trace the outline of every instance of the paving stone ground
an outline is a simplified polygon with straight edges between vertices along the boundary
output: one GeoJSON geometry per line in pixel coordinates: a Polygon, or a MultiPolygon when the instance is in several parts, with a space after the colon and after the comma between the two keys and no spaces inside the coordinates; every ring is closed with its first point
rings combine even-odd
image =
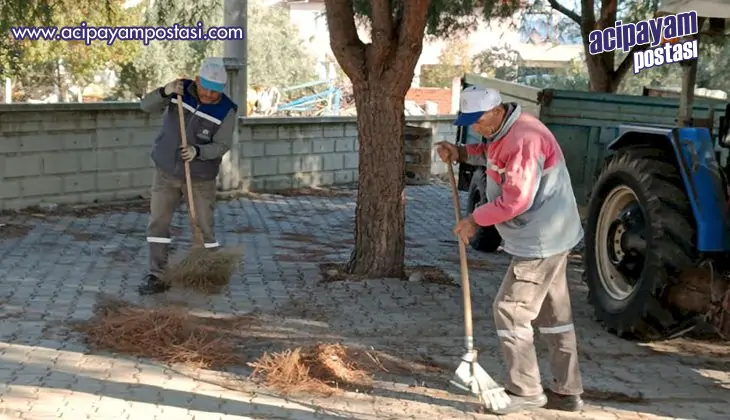
{"type": "MultiPolygon", "coordinates": [[[[349,254],[353,232],[354,194],[325,197],[264,195],[219,202],[216,231],[224,244],[245,246],[243,266],[224,295],[206,297],[174,290],[164,296],[140,298],[134,290],[146,271],[145,206],[112,208],[100,213],[35,215],[28,214],[0,215],[0,418],[40,419],[489,419],[477,411],[477,402],[446,386],[462,352],[461,288],[452,286],[390,279],[361,282],[320,282],[319,263],[343,261],[349,254]],[[100,292],[150,306],[184,302],[191,311],[220,315],[256,312],[270,317],[271,325],[245,349],[249,355],[319,341],[337,341],[368,346],[409,361],[445,367],[442,371],[420,373],[415,376],[380,375],[372,393],[349,393],[336,397],[284,398],[245,379],[246,368],[224,374],[210,371],[181,371],[147,360],[89,352],[80,337],[63,329],[71,321],[89,319],[100,292]]],[[[547,411],[505,417],[509,419],[642,419],[673,418],[706,420],[727,418],[730,406],[730,346],[685,338],[644,346],[608,335],[593,321],[580,275],[580,260],[571,263],[570,278],[585,386],[593,393],[585,412],[572,414],[547,411]]],[[[458,250],[450,232],[453,222],[448,187],[433,185],[407,188],[407,258],[410,265],[439,265],[458,280],[458,250]]],[[[499,377],[503,373],[489,308],[509,259],[505,254],[470,254],[475,263],[471,272],[477,342],[485,369],[499,377]]],[[[179,213],[174,221],[180,251],[189,245],[185,214],[179,213]]],[[[548,367],[543,366],[544,378],[549,379],[548,367]]]]}

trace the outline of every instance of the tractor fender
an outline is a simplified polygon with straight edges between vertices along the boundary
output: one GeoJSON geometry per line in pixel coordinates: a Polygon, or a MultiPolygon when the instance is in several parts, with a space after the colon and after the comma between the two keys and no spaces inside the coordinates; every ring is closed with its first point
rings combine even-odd
{"type": "Polygon", "coordinates": [[[652,147],[674,156],[690,203],[697,229],[697,246],[699,252],[726,252],[730,250],[730,224],[727,219],[728,208],[725,190],[720,168],[714,152],[714,146],[708,129],[694,127],[680,128],[635,127],[622,127],[622,134],[608,145],[608,150],[615,151],[630,147],[652,147]]]}

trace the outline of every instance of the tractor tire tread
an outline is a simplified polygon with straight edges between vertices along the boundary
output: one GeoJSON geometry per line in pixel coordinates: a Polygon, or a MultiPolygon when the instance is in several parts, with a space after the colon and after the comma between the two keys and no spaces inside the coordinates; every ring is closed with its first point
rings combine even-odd
{"type": "MultiPolygon", "coordinates": [[[[635,190],[651,223],[651,237],[641,282],[652,281],[643,295],[644,302],[631,302],[620,314],[610,313],[605,309],[596,293],[589,292],[589,301],[594,308],[596,318],[610,331],[622,337],[646,340],[660,339],[672,333],[687,317],[665,304],[663,291],[673,280],[673,274],[680,269],[693,264],[696,260],[694,241],[696,236],[689,202],[681,186],[682,181],[677,168],[662,151],[643,147],[623,149],[608,159],[595,184],[594,193],[589,204],[589,212],[584,260],[588,262],[595,257],[593,247],[594,227],[603,196],[612,187],[604,185],[615,177],[631,178],[639,191],[635,190]]],[[[583,274],[586,283],[597,282],[600,288],[600,280],[590,279],[592,268],[587,267],[583,274]]]]}

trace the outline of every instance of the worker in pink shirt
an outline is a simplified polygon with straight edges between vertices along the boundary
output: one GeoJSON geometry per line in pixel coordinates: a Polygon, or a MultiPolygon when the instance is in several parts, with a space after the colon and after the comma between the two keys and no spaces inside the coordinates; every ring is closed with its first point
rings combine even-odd
{"type": "Polygon", "coordinates": [[[568,254],[583,238],[583,230],[570,178],[561,149],[551,131],[535,117],[523,112],[518,104],[503,103],[499,91],[471,86],[461,92],[460,113],[454,125],[469,127],[483,138],[482,143],[462,146],[442,141],[436,145],[436,151],[444,162],[466,162],[486,167],[487,202],[457,224],[453,232],[466,244],[480,226],[495,226],[504,241],[503,249],[513,257],[493,304],[493,317],[502,352],[508,369],[508,380],[505,386],[512,403],[504,410],[496,410],[494,414],[506,414],[544,407],[567,411],[580,411],[583,406],[583,388],[579,368],[577,346],[566,273],[568,254]],[[534,326],[549,345],[551,370],[554,378],[549,389],[543,389],[533,340],[534,326]]]}

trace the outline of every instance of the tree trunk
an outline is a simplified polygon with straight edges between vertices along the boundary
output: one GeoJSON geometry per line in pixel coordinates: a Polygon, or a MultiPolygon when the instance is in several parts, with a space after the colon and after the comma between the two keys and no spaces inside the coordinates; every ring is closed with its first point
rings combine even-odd
{"type": "Polygon", "coordinates": [[[405,126],[404,105],[405,98],[393,92],[392,87],[382,81],[368,81],[366,86],[353,86],[357,112],[359,147],[359,168],[358,191],[355,226],[355,247],[348,263],[348,272],[354,274],[372,278],[383,277],[401,277],[404,273],[405,247],[405,201],[403,197],[405,182],[404,130],[405,126]]]}
{"type": "Polygon", "coordinates": [[[610,93],[614,93],[617,91],[621,81],[615,79],[612,75],[605,72],[598,71],[594,71],[589,73],[590,83],[590,91],[595,92],[610,93]]]}
{"type": "Polygon", "coordinates": [[[371,43],[365,44],[358,36],[352,0],[324,0],[332,51],[343,70],[351,80],[356,104],[359,145],[359,182],[355,226],[355,246],[347,267],[349,273],[371,278],[403,276],[405,260],[405,200],[404,193],[405,179],[404,130],[405,126],[404,101],[414,75],[414,70],[422,50],[430,0],[412,0],[401,2],[399,7],[387,0],[371,0],[371,43]]]}
{"type": "Polygon", "coordinates": [[[614,93],[617,91],[622,79],[623,74],[619,75],[613,68],[613,60],[606,60],[601,56],[604,54],[615,54],[615,52],[606,52],[600,55],[590,55],[586,47],[586,65],[588,70],[590,82],[590,90],[593,92],[614,93]],[[609,63],[612,67],[607,67],[609,63]]]}

